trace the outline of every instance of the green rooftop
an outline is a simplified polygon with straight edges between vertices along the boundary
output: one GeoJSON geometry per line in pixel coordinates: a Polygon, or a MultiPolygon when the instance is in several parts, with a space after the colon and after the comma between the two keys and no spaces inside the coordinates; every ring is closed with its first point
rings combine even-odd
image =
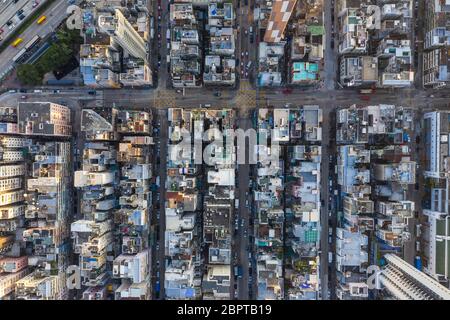
{"type": "Polygon", "coordinates": [[[312,36],[322,35],[325,34],[325,30],[324,26],[317,26],[313,25],[315,26],[307,26],[307,29],[309,33],[311,33],[312,36]]]}

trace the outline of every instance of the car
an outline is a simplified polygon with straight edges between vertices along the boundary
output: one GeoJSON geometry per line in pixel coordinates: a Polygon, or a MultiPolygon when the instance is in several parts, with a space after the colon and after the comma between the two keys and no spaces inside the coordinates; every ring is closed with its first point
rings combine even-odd
{"type": "Polygon", "coordinates": [[[23,14],[24,10],[23,9],[19,9],[21,10],[18,10],[16,14],[18,15],[16,16],[19,16],[23,14]]]}
{"type": "Polygon", "coordinates": [[[22,99],[27,99],[27,96],[26,95],[22,95],[21,98],[22,99]]]}
{"type": "Polygon", "coordinates": [[[244,52],[241,52],[241,57],[245,56],[244,55],[244,52]]]}
{"type": "Polygon", "coordinates": [[[0,29],[0,33],[1,35],[4,31],[1,27],[0,29]]]}
{"type": "Polygon", "coordinates": [[[245,29],[245,35],[249,34],[248,33],[247,29],[246,31],[245,29]]]}
{"type": "MultiPolygon", "coordinates": [[[[33,9],[34,8],[38,5],[39,5],[39,2],[35,1],[34,1],[32,5],[33,9]]],[[[69,0],[69,4],[72,4],[76,1],[73,0],[69,0]]]]}
{"type": "Polygon", "coordinates": [[[247,57],[249,55],[247,50],[245,54],[247,57]]]}
{"type": "Polygon", "coordinates": [[[156,244],[156,250],[159,250],[160,249],[159,244],[156,244]]]}
{"type": "Polygon", "coordinates": [[[245,72],[245,76],[247,79],[248,76],[248,72],[245,72]]]}
{"type": "Polygon", "coordinates": [[[220,97],[221,95],[221,93],[220,92],[216,92],[213,94],[217,97],[220,97]]]}

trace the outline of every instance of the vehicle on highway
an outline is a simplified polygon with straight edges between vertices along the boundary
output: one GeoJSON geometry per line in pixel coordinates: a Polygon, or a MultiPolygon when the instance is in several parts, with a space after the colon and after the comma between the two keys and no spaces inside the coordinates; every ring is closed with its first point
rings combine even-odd
{"type": "Polygon", "coordinates": [[[1,35],[4,31],[1,27],[0,29],[0,33],[1,35]]]}
{"type": "Polygon", "coordinates": [[[14,47],[18,47],[17,46],[24,41],[23,40],[22,38],[18,38],[13,42],[12,46],[14,47]]]}
{"type": "Polygon", "coordinates": [[[27,99],[27,96],[26,95],[22,95],[21,98],[22,99],[27,99]]]}
{"type": "Polygon", "coordinates": [[[39,24],[39,25],[43,23],[47,18],[44,14],[43,16],[42,16],[37,20],[37,24],[39,24]]]}
{"type": "Polygon", "coordinates": [[[36,35],[23,47],[27,50],[29,50],[33,48],[40,40],[41,39],[39,35],[36,35]]]}
{"type": "MultiPolygon", "coordinates": [[[[34,1],[32,5],[33,9],[34,8],[38,5],[39,5],[39,2],[38,1],[34,1]]],[[[71,2],[73,1],[74,3],[74,0],[70,0],[69,3],[69,4],[73,4],[71,2]]]]}
{"type": "Polygon", "coordinates": [[[215,91],[214,96],[219,97],[221,96],[221,93],[220,92],[216,92],[215,91]]]}
{"type": "Polygon", "coordinates": [[[23,58],[26,53],[26,48],[22,48],[13,58],[12,61],[15,63],[19,63],[21,62],[23,58]]]}
{"type": "Polygon", "coordinates": [[[249,55],[248,51],[246,51],[245,54],[247,57],[249,55]]]}

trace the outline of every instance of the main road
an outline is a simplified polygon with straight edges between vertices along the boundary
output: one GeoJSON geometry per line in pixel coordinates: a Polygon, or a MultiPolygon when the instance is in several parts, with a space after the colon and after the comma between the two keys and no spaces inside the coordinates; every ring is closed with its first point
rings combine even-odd
{"type": "Polygon", "coordinates": [[[14,66],[12,59],[35,35],[39,35],[42,38],[53,32],[56,28],[63,20],[67,18],[67,9],[69,5],[67,1],[55,1],[48,9],[44,11],[43,15],[47,17],[46,21],[39,25],[35,25],[31,26],[24,31],[20,36],[24,41],[16,48],[10,46],[3,51],[0,55],[0,80],[4,72],[9,72],[14,66]]]}

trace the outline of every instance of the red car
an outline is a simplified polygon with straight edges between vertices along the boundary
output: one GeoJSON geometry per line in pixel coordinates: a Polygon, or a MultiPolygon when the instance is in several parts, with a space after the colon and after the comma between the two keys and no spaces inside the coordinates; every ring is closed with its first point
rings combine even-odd
{"type": "Polygon", "coordinates": [[[0,36],[4,31],[1,27],[0,30],[0,36]]]}
{"type": "Polygon", "coordinates": [[[360,99],[365,101],[369,101],[370,100],[370,96],[364,95],[365,96],[360,96],[360,99]]]}

